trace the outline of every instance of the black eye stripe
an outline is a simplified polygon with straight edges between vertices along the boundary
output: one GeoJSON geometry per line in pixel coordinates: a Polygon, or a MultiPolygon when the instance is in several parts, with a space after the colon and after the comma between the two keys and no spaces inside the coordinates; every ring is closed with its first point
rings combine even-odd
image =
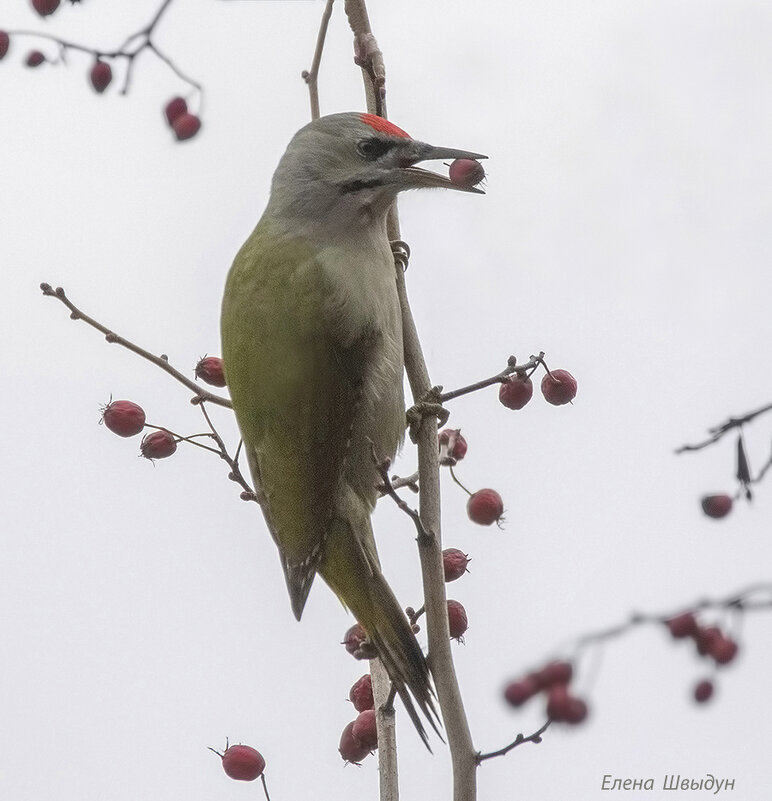
{"type": "Polygon", "coordinates": [[[375,137],[360,140],[357,144],[357,150],[362,156],[369,160],[375,160],[379,158],[391,149],[393,143],[375,137]]]}

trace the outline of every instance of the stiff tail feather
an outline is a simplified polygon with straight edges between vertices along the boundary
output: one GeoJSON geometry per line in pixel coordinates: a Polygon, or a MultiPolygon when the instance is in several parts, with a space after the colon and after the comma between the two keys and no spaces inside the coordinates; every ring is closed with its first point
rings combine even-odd
{"type": "Polygon", "coordinates": [[[423,722],[416,709],[416,704],[436,733],[441,737],[437,724],[439,719],[434,702],[434,691],[432,687],[428,665],[407,618],[382,574],[378,571],[373,574],[368,583],[372,614],[358,618],[376,649],[409,716],[426,747],[431,751],[423,722]]]}
{"type": "MultiPolygon", "coordinates": [[[[424,744],[429,748],[427,734],[416,707],[423,714],[439,737],[439,718],[434,702],[435,697],[427,662],[405,614],[378,566],[373,543],[370,549],[354,535],[350,524],[338,516],[333,522],[319,567],[319,573],[343,603],[350,610],[367,633],[424,744]]],[[[369,519],[365,517],[360,528],[372,539],[369,519]]]]}

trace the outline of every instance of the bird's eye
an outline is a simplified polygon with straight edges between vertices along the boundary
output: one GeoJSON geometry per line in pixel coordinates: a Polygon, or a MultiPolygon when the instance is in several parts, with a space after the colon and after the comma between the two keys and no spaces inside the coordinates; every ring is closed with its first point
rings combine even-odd
{"type": "Polygon", "coordinates": [[[363,157],[369,160],[376,160],[391,148],[391,143],[374,137],[360,140],[357,144],[357,150],[363,157]]]}

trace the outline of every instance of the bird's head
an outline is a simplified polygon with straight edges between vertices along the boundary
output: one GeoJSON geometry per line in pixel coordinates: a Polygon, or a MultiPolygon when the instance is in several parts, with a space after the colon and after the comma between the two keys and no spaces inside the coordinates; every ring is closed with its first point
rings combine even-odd
{"type": "Polygon", "coordinates": [[[398,193],[405,190],[423,188],[446,188],[479,194],[483,191],[474,187],[456,185],[444,176],[416,166],[419,162],[438,159],[485,159],[483,155],[462,150],[435,146],[413,139],[404,131],[389,121],[371,114],[351,112],[329,115],[313,121],[298,131],[291,141],[274,174],[271,203],[284,213],[296,218],[342,217],[341,222],[352,222],[344,218],[363,214],[371,218],[383,216],[398,193]]]}

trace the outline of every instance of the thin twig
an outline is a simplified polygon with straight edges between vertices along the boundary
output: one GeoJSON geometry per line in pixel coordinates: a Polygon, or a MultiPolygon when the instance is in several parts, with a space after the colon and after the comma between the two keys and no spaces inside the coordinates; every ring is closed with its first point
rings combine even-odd
{"type": "Polygon", "coordinates": [[[213,424],[203,402],[199,406],[206,421],[210,428],[212,437],[216,443],[219,449],[219,456],[230,466],[230,472],[228,478],[241,486],[243,490],[241,496],[242,500],[252,500],[260,504],[260,498],[257,491],[251,487],[242,474],[238,463],[238,459],[243,440],[240,440],[233,458],[229,455],[226,447],[222,439],[213,424]]]}
{"type": "Polygon", "coordinates": [[[733,609],[749,611],[772,609],[772,582],[759,582],[722,598],[710,599],[702,599],[686,609],[681,608],[667,613],[645,613],[633,612],[625,622],[582,635],[573,641],[573,649],[578,650],[588,645],[605,641],[620,636],[636,627],[647,624],[661,624],[685,611],[697,612],[708,609],[733,609]],[[755,599],[756,594],[763,596],[755,599]]]}
{"type": "Polygon", "coordinates": [[[151,51],[173,71],[179,78],[187,83],[203,97],[203,89],[200,83],[191,78],[180,70],[169,56],[159,49],[152,38],[156,28],[165,12],[174,0],[162,0],[152,19],[140,29],[126,38],[119,48],[106,50],[70,41],[48,33],[24,29],[6,31],[11,37],[26,36],[35,37],[53,42],[59,46],[61,61],[66,62],[66,52],[70,50],[91,54],[98,59],[126,59],[127,63],[121,94],[127,94],[131,83],[135,59],[146,49],[151,51]]]}
{"type": "Polygon", "coordinates": [[[495,375],[461,388],[449,392],[443,393],[439,396],[440,402],[442,403],[487,387],[497,383],[505,383],[511,375],[515,373],[525,375],[529,375],[540,365],[544,365],[544,352],[542,351],[537,356],[531,355],[528,362],[521,364],[517,364],[515,357],[511,356],[505,369],[495,375]]]}
{"type": "Polygon", "coordinates": [[[326,37],[329,21],[331,17],[334,0],[327,0],[320,24],[314,55],[312,60],[311,69],[302,71],[301,75],[308,87],[311,110],[311,119],[314,120],[318,119],[320,115],[320,108],[318,90],[318,74],[326,37]]]}
{"type": "Polygon", "coordinates": [[[538,744],[542,742],[542,736],[547,729],[551,725],[551,720],[547,720],[541,728],[527,737],[519,733],[514,741],[506,746],[493,752],[481,753],[477,754],[477,763],[480,764],[485,760],[505,755],[515,748],[525,743],[531,743],[538,744]]]}
{"type": "Polygon", "coordinates": [[[766,405],[739,417],[731,417],[723,423],[708,429],[710,436],[706,440],[693,444],[686,444],[681,446],[675,450],[675,454],[699,450],[704,448],[718,441],[730,431],[736,428],[740,428],[757,417],[772,410],[772,403],[766,405]]]}
{"type": "Polygon", "coordinates": [[[417,531],[419,542],[423,540],[432,540],[432,538],[423,525],[421,518],[417,510],[413,509],[398,495],[393,486],[388,471],[391,463],[390,459],[380,460],[371,441],[371,454],[382,482],[379,488],[383,494],[393,499],[399,509],[405,513],[412,519],[417,531]]]}
{"type": "Polygon", "coordinates": [[[41,283],[40,288],[44,295],[57,298],[70,310],[72,319],[82,321],[104,334],[107,342],[120,345],[152,363],[166,372],[194,393],[191,403],[198,404],[206,401],[227,408],[233,408],[229,399],[214,394],[201,388],[201,386],[170,365],[165,354],[157,356],[114,332],[93,318],[85,314],[70,301],[62,287],[54,289],[47,283],[41,283]]]}
{"type": "MultiPolygon", "coordinates": [[[[418,477],[418,473],[417,471],[406,477],[402,477],[395,475],[391,476],[390,481],[390,485],[393,490],[397,490],[405,487],[417,494],[419,492],[418,477]]],[[[378,487],[379,492],[383,495],[387,488],[383,485],[378,487]]]]}

